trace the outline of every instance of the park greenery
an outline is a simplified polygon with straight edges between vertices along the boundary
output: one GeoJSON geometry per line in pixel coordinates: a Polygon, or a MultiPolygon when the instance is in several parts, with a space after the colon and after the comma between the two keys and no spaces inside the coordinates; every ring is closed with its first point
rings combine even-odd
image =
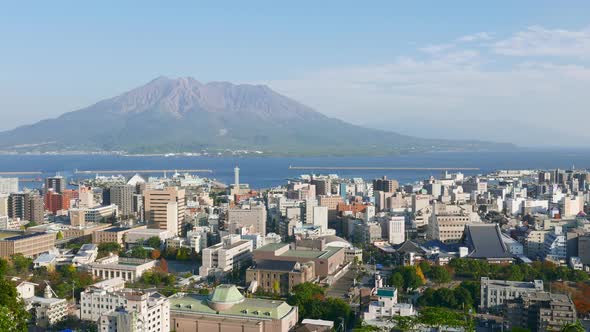
{"type": "Polygon", "coordinates": [[[295,286],[287,301],[290,305],[297,306],[299,311],[299,318],[323,319],[338,322],[343,322],[347,325],[352,321],[353,317],[350,306],[342,299],[327,297],[324,288],[316,284],[307,282],[295,286]]]}

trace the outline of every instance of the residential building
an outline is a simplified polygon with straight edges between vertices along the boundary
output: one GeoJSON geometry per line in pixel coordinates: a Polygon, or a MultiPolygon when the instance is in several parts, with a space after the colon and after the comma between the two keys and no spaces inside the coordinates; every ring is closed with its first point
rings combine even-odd
{"type": "Polygon", "coordinates": [[[481,310],[486,310],[498,312],[498,311],[502,310],[504,302],[508,300],[512,300],[517,298],[524,294],[540,291],[543,291],[543,280],[536,280],[532,282],[525,282],[501,280],[494,280],[487,277],[482,277],[480,286],[481,296],[479,308],[481,310]]]}
{"type": "Polygon", "coordinates": [[[19,182],[18,178],[8,178],[0,177],[0,193],[11,194],[19,191],[19,182]]]}
{"type": "Polygon", "coordinates": [[[199,275],[203,277],[207,277],[211,275],[221,275],[241,266],[245,266],[246,262],[251,261],[253,246],[252,241],[246,240],[242,240],[239,235],[232,234],[224,237],[221,242],[203,250],[202,259],[202,265],[199,269],[199,275]]]}
{"type": "Polygon", "coordinates": [[[7,214],[10,218],[32,221],[39,223],[43,222],[44,218],[44,203],[42,198],[34,191],[27,191],[25,192],[21,192],[11,193],[8,197],[7,205],[8,209],[7,214]]]}
{"type": "Polygon", "coordinates": [[[178,293],[170,297],[170,306],[171,328],[178,332],[210,331],[279,332],[288,332],[294,328],[298,320],[297,306],[291,306],[280,300],[249,298],[244,297],[235,286],[222,284],[218,286],[210,296],[191,294],[178,293]]]}
{"type": "Polygon", "coordinates": [[[373,190],[376,191],[380,191],[392,193],[396,191],[399,187],[399,185],[398,181],[392,179],[388,179],[384,176],[383,178],[373,180],[373,190]]]}
{"type": "Polygon", "coordinates": [[[549,232],[546,236],[544,246],[544,250],[543,254],[545,259],[555,262],[559,264],[565,264],[567,259],[567,246],[566,237],[562,230],[562,226],[556,226],[553,231],[549,232]]]}
{"type": "Polygon", "coordinates": [[[53,296],[54,295],[53,291],[49,285],[46,285],[43,297],[34,296],[25,300],[25,304],[26,308],[29,308],[32,313],[32,318],[34,321],[36,326],[42,328],[47,328],[55,324],[63,319],[67,316],[67,301],[53,296]]]}
{"type": "Polygon", "coordinates": [[[62,193],[66,188],[66,178],[58,175],[58,176],[51,177],[47,177],[45,180],[45,184],[44,188],[45,192],[52,190],[57,193],[62,193]]]}
{"type": "Polygon", "coordinates": [[[124,281],[120,278],[113,278],[89,286],[80,294],[80,319],[97,322],[99,326],[99,331],[134,331],[143,332],[170,331],[170,304],[168,299],[159,293],[133,289],[124,288],[124,281]]]}
{"type": "Polygon", "coordinates": [[[525,239],[525,255],[531,259],[537,259],[542,257],[544,253],[545,247],[545,239],[549,231],[545,230],[528,229],[525,239]]]}
{"type": "Polygon", "coordinates": [[[134,209],[133,196],[135,192],[136,187],[132,185],[115,185],[110,188],[110,200],[111,204],[115,204],[118,208],[119,214],[126,216],[130,216],[134,214],[134,209]]]}
{"type": "Polygon", "coordinates": [[[257,289],[260,289],[267,293],[272,293],[280,295],[288,295],[296,285],[306,282],[311,282],[315,280],[314,263],[311,261],[307,263],[303,263],[288,261],[269,261],[261,260],[256,262],[246,270],[246,283],[252,285],[255,283],[257,289]]]}
{"type": "Polygon", "coordinates": [[[506,301],[504,312],[504,320],[510,329],[517,327],[523,328],[527,328],[534,332],[549,331],[560,331],[565,325],[577,322],[577,315],[575,306],[571,298],[565,294],[555,294],[543,291],[536,291],[524,293],[519,297],[506,301]]]}
{"type": "Polygon", "coordinates": [[[0,239],[0,257],[9,257],[15,254],[21,254],[27,257],[34,257],[42,253],[47,252],[55,248],[56,233],[33,233],[29,234],[15,233],[4,233],[5,237],[0,239]]]}
{"type": "Polygon", "coordinates": [[[363,320],[370,324],[371,321],[389,319],[394,316],[413,316],[416,314],[412,304],[406,303],[398,303],[398,298],[397,289],[393,287],[381,287],[376,289],[375,300],[371,301],[367,307],[367,311],[363,313],[363,320]]]}
{"type": "Polygon", "coordinates": [[[182,230],[182,226],[185,216],[185,190],[174,187],[167,187],[163,189],[149,189],[144,191],[144,203],[145,219],[150,224],[150,228],[155,228],[163,230],[167,230],[174,235],[180,234],[182,230]]]}

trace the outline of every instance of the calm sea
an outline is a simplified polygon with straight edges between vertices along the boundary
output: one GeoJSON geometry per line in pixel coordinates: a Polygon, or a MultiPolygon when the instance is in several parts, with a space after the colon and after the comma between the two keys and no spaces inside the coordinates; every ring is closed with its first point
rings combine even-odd
{"type": "MultiPolygon", "coordinates": [[[[464,171],[467,175],[487,173],[498,169],[530,169],[571,168],[574,164],[577,169],[590,168],[590,153],[586,151],[519,151],[515,152],[456,152],[414,154],[384,157],[209,157],[135,157],[104,155],[0,155],[0,172],[15,171],[42,171],[44,176],[54,175],[58,172],[67,177],[76,179],[82,176],[74,174],[74,170],[123,170],[146,169],[211,169],[214,173],[202,175],[211,177],[225,183],[233,182],[233,168],[238,165],[241,170],[241,182],[250,184],[251,188],[267,188],[283,184],[286,180],[312,171],[290,170],[288,166],[363,166],[386,167],[477,167],[479,171],[464,171]]],[[[408,183],[423,179],[432,175],[438,176],[440,171],[403,171],[348,170],[344,171],[323,171],[315,173],[334,173],[347,178],[358,177],[368,179],[384,176],[395,179],[402,183],[408,183]]],[[[37,187],[39,183],[23,182],[21,187],[37,187]]]]}

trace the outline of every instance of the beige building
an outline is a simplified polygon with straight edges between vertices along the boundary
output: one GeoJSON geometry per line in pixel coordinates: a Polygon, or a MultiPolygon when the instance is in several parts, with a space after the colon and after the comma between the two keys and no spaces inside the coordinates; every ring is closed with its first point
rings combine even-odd
{"type": "Polygon", "coordinates": [[[253,226],[253,233],[258,233],[262,235],[262,236],[266,235],[266,227],[267,213],[266,208],[262,205],[253,205],[248,207],[236,208],[228,209],[227,215],[227,221],[229,225],[229,229],[237,229],[237,228],[253,226]]]}
{"type": "Polygon", "coordinates": [[[287,332],[293,329],[297,323],[298,319],[297,307],[288,305],[285,301],[267,299],[245,298],[234,285],[220,285],[215,290],[212,295],[208,296],[193,294],[178,293],[170,297],[170,305],[171,329],[180,332],[193,332],[197,331],[216,332],[287,332]]]}
{"type": "Polygon", "coordinates": [[[123,246],[124,242],[125,234],[135,229],[145,229],[147,226],[141,226],[136,228],[132,228],[114,227],[106,229],[94,231],[92,234],[92,243],[98,244],[103,243],[117,243],[123,246]]]}
{"type": "Polygon", "coordinates": [[[218,275],[233,270],[234,266],[238,266],[245,263],[251,259],[252,255],[253,245],[252,241],[246,240],[242,240],[239,235],[229,235],[224,237],[220,243],[207,248],[203,249],[202,254],[202,265],[199,269],[199,275],[203,277],[207,277],[214,274],[218,275]]]}
{"type": "Polygon", "coordinates": [[[253,258],[255,262],[265,261],[276,262],[283,261],[305,263],[311,261],[315,263],[315,274],[320,277],[326,277],[337,271],[340,266],[344,263],[345,257],[345,248],[339,247],[327,247],[321,250],[305,248],[303,249],[291,249],[289,244],[283,243],[275,243],[266,245],[258,249],[253,252],[253,258]]]}
{"type": "Polygon", "coordinates": [[[314,269],[315,264],[311,261],[307,263],[303,263],[286,261],[266,261],[262,260],[257,262],[246,271],[246,283],[251,285],[255,281],[256,288],[268,293],[276,293],[282,295],[288,295],[296,285],[306,282],[311,282],[316,279],[314,269]]]}
{"type": "Polygon", "coordinates": [[[21,254],[27,257],[34,257],[42,253],[49,251],[55,247],[56,233],[33,233],[29,234],[15,233],[4,233],[5,237],[0,240],[0,257],[9,257],[15,254],[21,254]]]}
{"type": "Polygon", "coordinates": [[[333,220],[337,215],[337,208],[338,204],[343,202],[343,198],[341,196],[335,195],[334,196],[320,195],[318,199],[318,205],[328,207],[328,218],[329,220],[333,220]]]}
{"type": "Polygon", "coordinates": [[[465,226],[475,221],[470,213],[446,213],[432,213],[428,227],[428,235],[430,239],[439,240],[445,243],[455,243],[460,241],[464,233],[465,226]]]}
{"type": "Polygon", "coordinates": [[[156,228],[169,231],[174,235],[180,234],[185,217],[185,190],[174,187],[167,187],[163,189],[150,189],[144,191],[144,201],[145,219],[150,224],[150,228],[156,228]]]}

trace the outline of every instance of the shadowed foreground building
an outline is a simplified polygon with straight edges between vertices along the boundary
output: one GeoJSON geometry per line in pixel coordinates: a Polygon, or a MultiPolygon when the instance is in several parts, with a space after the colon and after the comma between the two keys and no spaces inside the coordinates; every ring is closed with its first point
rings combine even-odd
{"type": "Polygon", "coordinates": [[[287,332],[295,326],[298,320],[298,314],[297,307],[288,305],[285,301],[267,299],[245,298],[234,285],[219,285],[210,296],[178,293],[169,298],[170,302],[171,329],[180,332],[193,332],[197,331],[216,332],[287,332]]]}

